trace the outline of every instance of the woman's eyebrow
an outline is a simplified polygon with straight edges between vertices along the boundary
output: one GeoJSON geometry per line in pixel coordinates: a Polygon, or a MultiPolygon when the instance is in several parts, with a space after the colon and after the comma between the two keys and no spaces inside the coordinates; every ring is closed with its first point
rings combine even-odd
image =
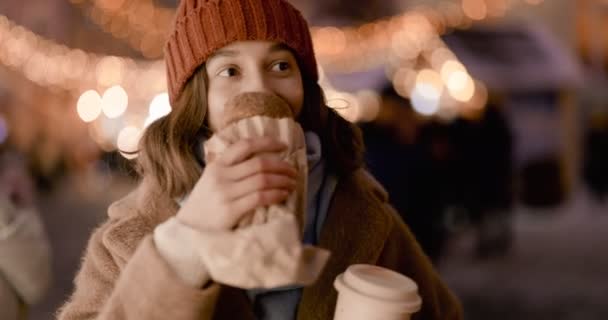
{"type": "Polygon", "coordinates": [[[220,57],[234,57],[239,55],[239,52],[234,50],[222,49],[221,49],[210,55],[211,56],[207,59],[207,63],[208,62],[215,58],[220,57]]]}
{"type": "Polygon", "coordinates": [[[284,44],[280,43],[276,43],[269,48],[269,53],[272,53],[280,51],[284,51],[291,52],[291,50],[284,44]]]}

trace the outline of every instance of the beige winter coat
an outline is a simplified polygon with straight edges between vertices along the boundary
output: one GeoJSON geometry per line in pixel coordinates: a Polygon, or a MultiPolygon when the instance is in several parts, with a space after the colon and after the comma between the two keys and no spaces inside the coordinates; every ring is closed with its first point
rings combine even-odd
{"type": "MultiPolygon", "coordinates": [[[[109,320],[136,319],[155,320],[254,319],[249,300],[244,291],[217,284],[201,289],[194,289],[183,284],[159,255],[151,235],[156,226],[176,213],[177,207],[174,201],[163,195],[145,179],[135,191],[109,208],[109,220],[96,230],[91,237],[82,266],[75,280],[76,288],[71,298],[58,313],[59,320],[82,320],[86,319],[109,320]]],[[[331,258],[320,277],[315,284],[304,289],[298,312],[298,319],[332,319],[337,293],[333,287],[333,280],[351,264],[360,263],[375,264],[393,269],[410,277],[418,283],[423,302],[423,308],[413,319],[444,320],[458,320],[463,318],[459,302],[444,285],[408,229],[388,204],[386,193],[362,169],[349,177],[342,178],[336,189],[321,236],[320,246],[332,251],[331,258]]]]}

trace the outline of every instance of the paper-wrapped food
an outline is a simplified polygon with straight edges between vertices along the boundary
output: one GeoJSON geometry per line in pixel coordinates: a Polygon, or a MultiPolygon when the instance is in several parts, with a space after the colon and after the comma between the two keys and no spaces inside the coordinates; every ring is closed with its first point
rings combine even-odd
{"type": "Polygon", "coordinates": [[[305,222],[305,202],[308,170],[307,165],[305,140],[303,130],[295,120],[289,105],[282,99],[274,95],[263,93],[246,93],[237,96],[226,104],[220,129],[204,144],[205,160],[208,163],[214,160],[230,145],[242,139],[271,136],[285,143],[288,147],[285,151],[266,155],[280,157],[294,166],[298,172],[296,188],[283,203],[259,208],[244,217],[239,223],[235,231],[207,235],[206,243],[210,245],[203,253],[205,264],[212,278],[216,281],[240,288],[271,288],[292,285],[307,285],[315,281],[329,257],[329,252],[319,248],[302,245],[301,239],[305,222]]]}

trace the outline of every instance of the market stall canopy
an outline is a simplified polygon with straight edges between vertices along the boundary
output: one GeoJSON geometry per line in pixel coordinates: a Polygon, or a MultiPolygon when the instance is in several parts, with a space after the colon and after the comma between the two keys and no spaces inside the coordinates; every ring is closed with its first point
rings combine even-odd
{"type": "Polygon", "coordinates": [[[580,86],[583,78],[581,67],[574,56],[570,49],[561,44],[554,36],[540,25],[531,23],[523,23],[472,29],[466,30],[457,30],[443,37],[444,41],[465,65],[474,77],[484,82],[490,90],[511,91],[533,91],[561,89],[580,86]]]}

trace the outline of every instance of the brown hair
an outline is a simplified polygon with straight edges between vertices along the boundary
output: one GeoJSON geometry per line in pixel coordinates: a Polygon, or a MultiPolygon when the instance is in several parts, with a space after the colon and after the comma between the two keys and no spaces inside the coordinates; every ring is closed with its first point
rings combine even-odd
{"type": "MultiPolygon", "coordinates": [[[[141,140],[138,161],[138,170],[140,175],[153,178],[164,192],[173,197],[185,195],[192,189],[202,173],[200,159],[202,155],[197,156],[201,151],[199,147],[202,139],[207,139],[212,134],[206,123],[207,108],[206,72],[203,64],[187,82],[183,91],[173,104],[173,110],[169,115],[154,122],[146,129],[141,140]]],[[[363,165],[363,145],[360,129],[343,119],[332,109],[326,107],[324,95],[320,86],[303,72],[304,97],[304,106],[298,120],[305,131],[312,131],[318,134],[321,140],[323,156],[330,171],[340,176],[352,172],[363,165]]]]}

